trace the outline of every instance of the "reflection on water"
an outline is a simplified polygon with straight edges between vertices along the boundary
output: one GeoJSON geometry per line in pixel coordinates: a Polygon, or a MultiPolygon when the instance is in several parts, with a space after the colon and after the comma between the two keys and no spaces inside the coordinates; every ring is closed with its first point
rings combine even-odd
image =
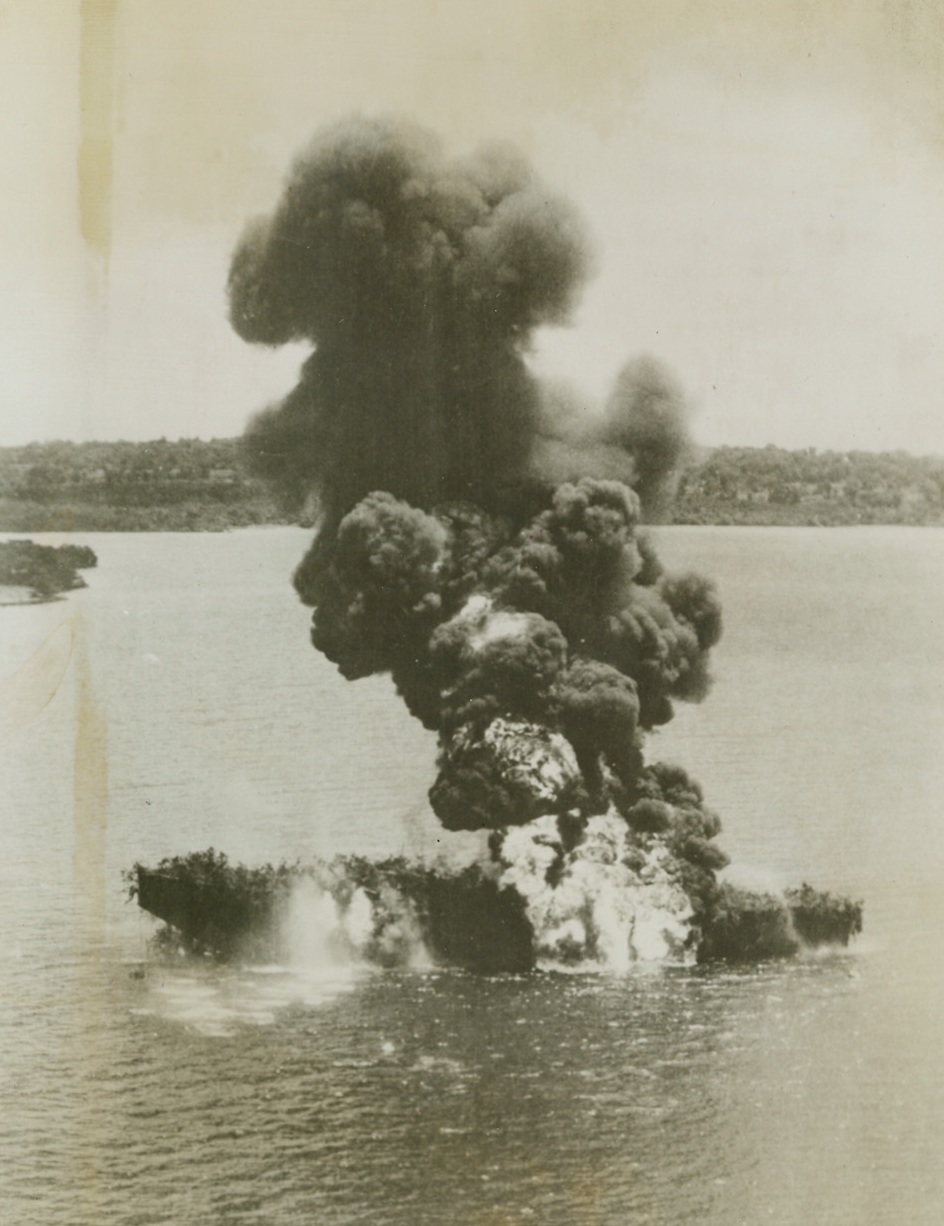
{"type": "Polygon", "coordinates": [[[656,737],[655,752],[688,765],[725,819],[724,844],[742,875],[849,890],[866,897],[866,935],[853,952],[736,972],[661,967],[627,975],[548,974],[488,979],[424,968],[396,973],[344,966],[303,943],[291,967],[224,968],[151,950],[152,923],[122,899],[121,869],[212,844],[251,862],[358,850],[374,854],[476,846],[439,831],[424,804],[434,749],[377,680],[346,686],[307,646],[304,612],[285,582],[301,546],[293,529],[201,536],[94,537],[100,560],[89,589],[55,605],[3,609],[2,672],[6,677],[66,620],[89,650],[91,693],[106,719],[109,790],[104,858],[107,911],[93,914],[76,867],[72,763],[77,695],[70,668],[49,704],[0,743],[5,805],[0,858],[0,1051],[0,1196],[8,1221],[34,1226],[86,1223],[561,1223],[937,1223],[944,1194],[940,1149],[944,1106],[944,971],[935,953],[942,928],[944,656],[938,613],[944,585],[944,534],[916,531],[677,530],[666,531],[660,552],[674,565],[694,565],[718,577],[728,617],[713,696],[656,737]]]}

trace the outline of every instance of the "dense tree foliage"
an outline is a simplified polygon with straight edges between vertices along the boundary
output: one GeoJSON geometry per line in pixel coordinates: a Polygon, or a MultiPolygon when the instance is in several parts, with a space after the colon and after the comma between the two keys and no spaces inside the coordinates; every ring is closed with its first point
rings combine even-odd
{"type": "Polygon", "coordinates": [[[251,524],[289,522],[260,479],[246,475],[240,440],[163,439],[147,442],[35,443],[20,447],[0,449],[0,531],[58,531],[219,530],[251,524]]]}
{"type": "Polygon", "coordinates": [[[0,585],[27,589],[34,599],[48,599],[62,592],[84,587],[86,582],[77,571],[95,566],[98,562],[94,553],[88,546],[64,545],[57,548],[22,540],[0,542],[0,585]]]}
{"type": "Polygon", "coordinates": [[[903,452],[819,452],[814,449],[792,451],[770,446],[763,448],[722,447],[706,453],[682,475],[674,518],[676,523],[715,524],[830,525],[847,524],[944,524],[944,457],[916,457],[903,452]]]}

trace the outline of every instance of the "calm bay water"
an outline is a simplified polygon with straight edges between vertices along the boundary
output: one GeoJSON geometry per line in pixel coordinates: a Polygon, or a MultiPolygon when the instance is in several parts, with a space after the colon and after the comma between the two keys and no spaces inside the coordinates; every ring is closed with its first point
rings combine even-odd
{"type": "Polygon", "coordinates": [[[374,973],[313,965],[236,970],[162,962],[148,945],[154,924],[123,899],[122,869],[212,844],[247,862],[345,852],[472,855],[477,839],[444,835],[425,807],[435,748],[380,679],[347,685],[307,646],[307,614],[286,582],[307,538],[295,529],[211,535],[89,535],[100,560],[87,589],[50,605],[0,608],[0,673],[10,712],[0,751],[4,800],[0,863],[0,1221],[24,1224],[159,1223],[622,1223],[938,1223],[944,1203],[944,851],[944,533],[909,529],[819,530],[669,529],[659,534],[664,560],[717,578],[727,614],[713,694],[652,740],[650,754],[684,763],[722,814],[734,876],[753,886],[812,882],[865,897],[866,933],[852,953],[741,972],[664,970],[616,978],[580,974],[486,979],[450,972],[374,973]]]}

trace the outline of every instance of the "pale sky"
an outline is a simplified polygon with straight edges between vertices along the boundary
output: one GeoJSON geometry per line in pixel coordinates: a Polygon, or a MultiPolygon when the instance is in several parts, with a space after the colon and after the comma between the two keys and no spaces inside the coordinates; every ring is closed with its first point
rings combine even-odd
{"type": "Polygon", "coordinates": [[[598,243],[598,275],[587,287],[571,328],[542,333],[532,359],[536,368],[602,397],[626,358],[647,351],[672,365],[696,406],[695,431],[700,442],[944,453],[944,8],[935,0],[505,0],[88,0],[8,0],[0,5],[0,168],[5,189],[0,214],[0,445],[46,438],[233,436],[254,410],[290,389],[304,350],[260,350],[239,341],[226,322],[224,288],[229,254],[246,218],[273,205],[290,158],[318,126],[356,110],[399,113],[432,127],[457,154],[484,140],[507,139],[523,148],[549,183],[578,202],[598,243]],[[99,234],[79,208],[80,78],[82,68],[107,77],[86,107],[107,114],[111,175],[97,200],[99,234]]]}

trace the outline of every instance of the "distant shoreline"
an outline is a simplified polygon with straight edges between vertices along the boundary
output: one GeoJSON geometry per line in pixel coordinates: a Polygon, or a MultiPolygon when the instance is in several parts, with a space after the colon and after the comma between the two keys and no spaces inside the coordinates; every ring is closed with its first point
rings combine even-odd
{"type": "MultiPolygon", "coordinates": [[[[56,535],[149,532],[180,533],[221,533],[249,527],[297,527],[309,529],[312,525],[289,516],[253,514],[251,508],[240,508],[239,513],[229,516],[199,505],[181,507],[177,513],[166,508],[136,508],[130,514],[127,508],[97,505],[47,506],[49,505],[0,502],[0,534],[56,535]]],[[[944,515],[926,518],[894,518],[875,513],[851,516],[827,507],[822,513],[811,509],[802,515],[779,515],[719,506],[713,511],[709,507],[696,514],[677,513],[658,527],[826,528],[907,526],[933,529],[944,527],[944,515]]]]}
{"type": "MultiPolygon", "coordinates": [[[[248,526],[300,524],[300,518],[281,507],[262,480],[247,473],[240,439],[89,443],[51,442],[0,449],[0,531],[14,533],[56,532],[219,531],[248,526]]],[[[672,522],[680,526],[841,527],[861,525],[944,526],[944,457],[918,457],[903,453],[789,451],[771,446],[763,448],[724,447],[703,451],[680,475],[672,522]]]]}

